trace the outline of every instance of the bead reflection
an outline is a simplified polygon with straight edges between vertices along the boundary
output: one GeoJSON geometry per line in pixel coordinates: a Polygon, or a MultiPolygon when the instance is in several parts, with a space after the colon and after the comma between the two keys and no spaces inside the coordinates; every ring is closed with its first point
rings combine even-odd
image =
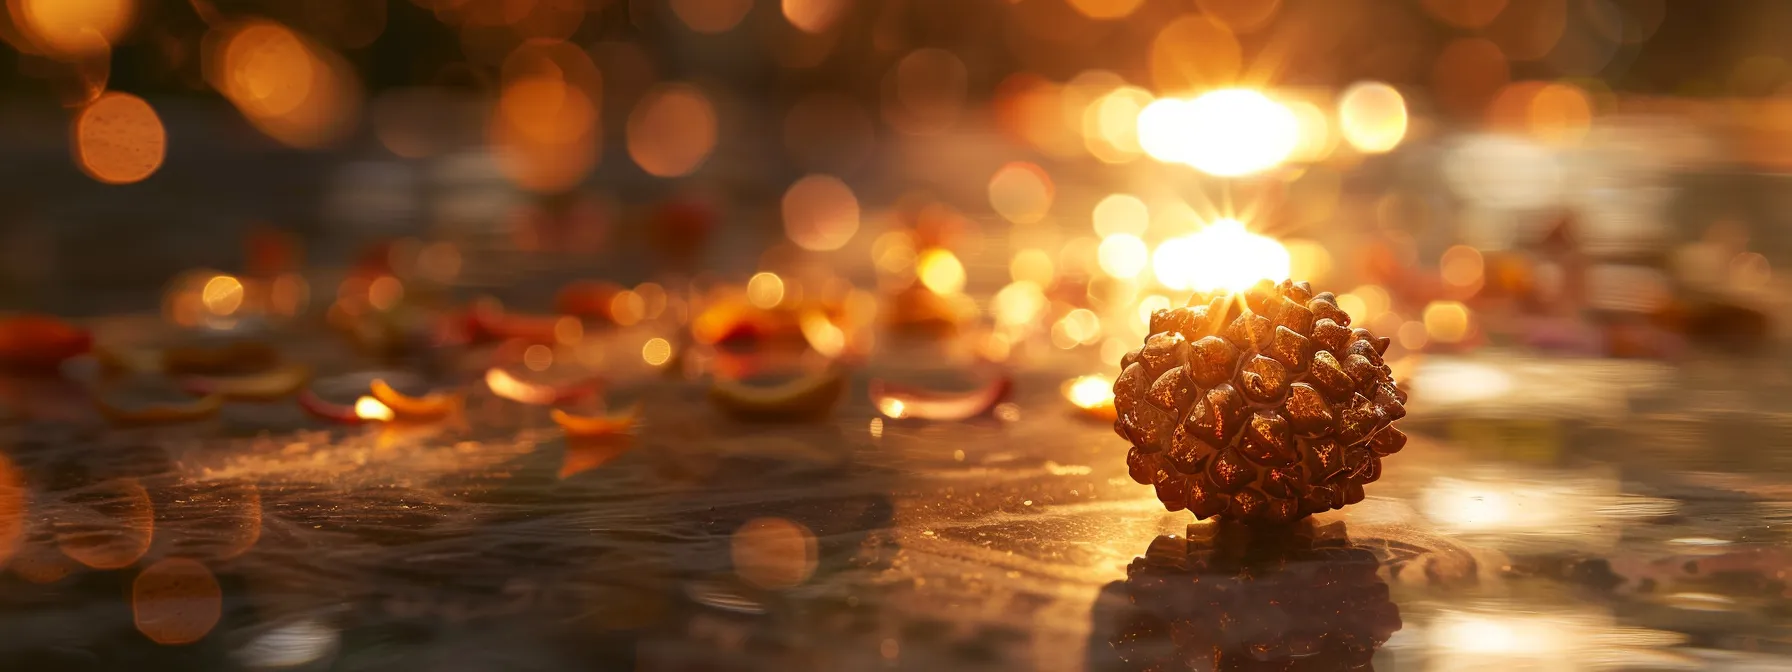
{"type": "Polygon", "coordinates": [[[1109,585],[1096,605],[1094,636],[1107,636],[1113,660],[1098,652],[1104,643],[1091,643],[1091,661],[1096,669],[1155,670],[1311,669],[1316,670],[1369,669],[1376,650],[1403,626],[1399,610],[1391,600],[1376,555],[1348,539],[1342,522],[1323,526],[1307,523],[1292,528],[1262,529],[1216,525],[1190,525],[1188,538],[1160,536],[1127,569],[1128,579],[1109,585]]]}

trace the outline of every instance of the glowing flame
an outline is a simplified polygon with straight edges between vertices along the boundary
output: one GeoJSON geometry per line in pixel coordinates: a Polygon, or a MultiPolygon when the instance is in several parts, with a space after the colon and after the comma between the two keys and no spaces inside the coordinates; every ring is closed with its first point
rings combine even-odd
{"type": "Polygon", "coordinates": [[[1160,282],[1171,289],[1209,292],[1217,290],[1241,291],[1262,279],[1277,281],[1290,277],[1291,255],[1281,243],[1271,238],[1251,233],[1236,219],[1224,218],[1191,235],[1167,240],[1160,245],[1154,255],[1153,264],[1160,282]]]}
{"type": "Polygon", "coordinates": [[[1139,142],[1147,153],[1161,161],[1184,163],[1215,176],[1240,176],[1273,168],[1287,159],[1298,145],[1300,122],[1290,109],[1259,92],[1245,89],[1223,89],[1204,94],[1192,100],[1160,99],[1147,105],[1138,115],[1139,142]]]}
{"type": "Polygon", "coordinates": [[[1112,391],[1113,381],[1105,376],[1092,374],[1073,379],[1064,384],[1063,391],[1065,398],[1084,412],[1101,418],[1110,419],[1114,417],[1114,396],[1112,391]]]}
{"type": "Polygon", "coordinates": [[[878,405],[880,412],[891,418],[902,418],[907,406],[902,401],[894,398],[885,398],[878,401],[878,405]]]}
{"type": "Polygon", "coordinates": [[[394,417],[394,413],[391,408],[370,396],[360,396],[354,404],[354,411],[357,417],[365,420],[376,421],[391,421],[394,417]]]}

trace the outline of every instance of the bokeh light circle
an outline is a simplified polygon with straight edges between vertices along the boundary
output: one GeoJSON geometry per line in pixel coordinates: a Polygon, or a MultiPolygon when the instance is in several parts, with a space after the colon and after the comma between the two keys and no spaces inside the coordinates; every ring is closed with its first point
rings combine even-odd
{"type": "Polygon", "coordinates": [[[1339,103],[1339,122],[1345,140],[1358,150],[1367,153],[1382,153],[1393,149],[1405,136],[1408,125],[1408,115],[1404,99],[1392,86],[1378,82],[1361,82],[1347,89],[1339,103]]]}
{"type": "Polygon", "coordinates": [[[828,175],[810,175],[800,179],[789,187],[782,198],[781,209],[786,235],[798,246],[810,251],[824,251],[837,249],[849,242],[860,226],[860,206],[851,188],[838,178],[828,175]]]}
{"type": "Polygon", "coordinates": [[[1013,162],[1004,165],[993,174],[987,186],[990,204],[997,213],[1012,222],[1022,224],[1034,223],[1043,219],[1049,211],[1055,196],[1055,187],[1049,175],[1037,165],[1026,162],[1013,162]]]}
{"type": "Polygon", "coordinates": [[[154,174],[163,165],[166,149],[166,132],[158,115],[146,101],[131,94],[112,92],[101,96],[81,111],[74,124],[74,153],[77,165],[93,179],[109,184],[124,184],[138,182],[154,174]]]}
{"type": "Polygon", "coordinates": [[[718,134],[716,112],[708,97],[693,85],[675,83],[661,86],[647,93],[631,112],[627,122],[627,147],[630,157],[647,173],[660,177],[676,177],[692,173],[705,162],[715,148],[718,134]]]}

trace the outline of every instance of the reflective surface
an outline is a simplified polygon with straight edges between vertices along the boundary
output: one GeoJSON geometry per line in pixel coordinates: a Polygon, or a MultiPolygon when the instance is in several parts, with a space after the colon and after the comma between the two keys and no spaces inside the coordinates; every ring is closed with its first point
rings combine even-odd
{"type": "MultiPolygon", "coordinates": [[[[60,381],[8,380],[8,399],[40,419],[5,427],[0,517],[6,660],[48,669],[278,669],[851,669],[888,666],[904,669],[1773,669],[1787,664],[1785,570],[1792,553],[1777,528],[1789,506],[1773,405],[1711,373],[1738,361],[1688,367],[1483,355],[1413,361],[1412,441],[1363,503],[1280,532],[1241,532],[1170,513],[1125,474],[1123,440],[1064,401],[1051,362],[1017,377],[1014,406],[963,423],[880,418],[865,393],[866,376],[899,374],[948,385],[959,375],[911,365],[947,358],[935,345],[894,345],[876,355],[828,421],[773,425],[732,420],[703,401],[704,385],[623,367],[614,389],[643,403],[635,435],[568,441],[541,410],[473,393],[462,418],[428,425],[329,428],[286,402],[229,405],[215,422],[167,429],[105,430],[60,381]]],[[[626,330],[606,336],[626,352],[645,338],[626,330]]]]}

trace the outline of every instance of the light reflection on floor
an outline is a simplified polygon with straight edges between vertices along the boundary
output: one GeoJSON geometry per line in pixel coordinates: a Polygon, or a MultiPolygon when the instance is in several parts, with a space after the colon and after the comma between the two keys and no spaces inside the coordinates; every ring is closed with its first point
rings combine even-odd
{"type": "MultiPolygon", "coordinates": [[[[902,668],[1129,669],[1109,636],[1130,565],[1160,538],[1210,535],[1127,479],[1111,429],[1066,405],[1055,380],[1019,380],[1018,422],[984,419],[951,424],[889,419],[870,432],[871,403],[856,398],[830,422],[806,426],[736,425],[716,417],[668,380],[645,393],[647,431],[614,446],[566,445],[544,413],[497,417],[473,400],[477,423],[297,431],[238,439],[179,432],[104,438],[35,425],[4,430],[21,504],[0,509],[11,538],[0,623],[41,623],[47,608],[93,611],[64,641],[79,651],[126,632],[140,644],[211,652],[250,667],[369,660],[364,638],[412,627],[508,662],[635,659],[645,669],[747,655],[778,669],[902,668]],[[603,633],[576,643],[542,644],[563,632],[603,633]]],[[[1374,657],[1377,670],[1744,668],[1785,663],[1772,652],[1788,636],[1786,580],[1792,555],[1777,529],[1792,505],[1778,479],[1749,473],[1747,445],[1723,469],[1677,470],[1673,462],[1622,463],[1625,428],[1504,417],[1496,399],[1456,407],[1415,438],[1364,504],[1323,517],[1368,554],[1403,623],[1374,657]]],[[[391,655],[431,658],[462,649],[416,642],[391,655]]],[[[29,638],[0,643],[0,658],[37,655],[29,638]]],[[[1301,640],[1262,651],[1304,651],[1301,640]]]]}

